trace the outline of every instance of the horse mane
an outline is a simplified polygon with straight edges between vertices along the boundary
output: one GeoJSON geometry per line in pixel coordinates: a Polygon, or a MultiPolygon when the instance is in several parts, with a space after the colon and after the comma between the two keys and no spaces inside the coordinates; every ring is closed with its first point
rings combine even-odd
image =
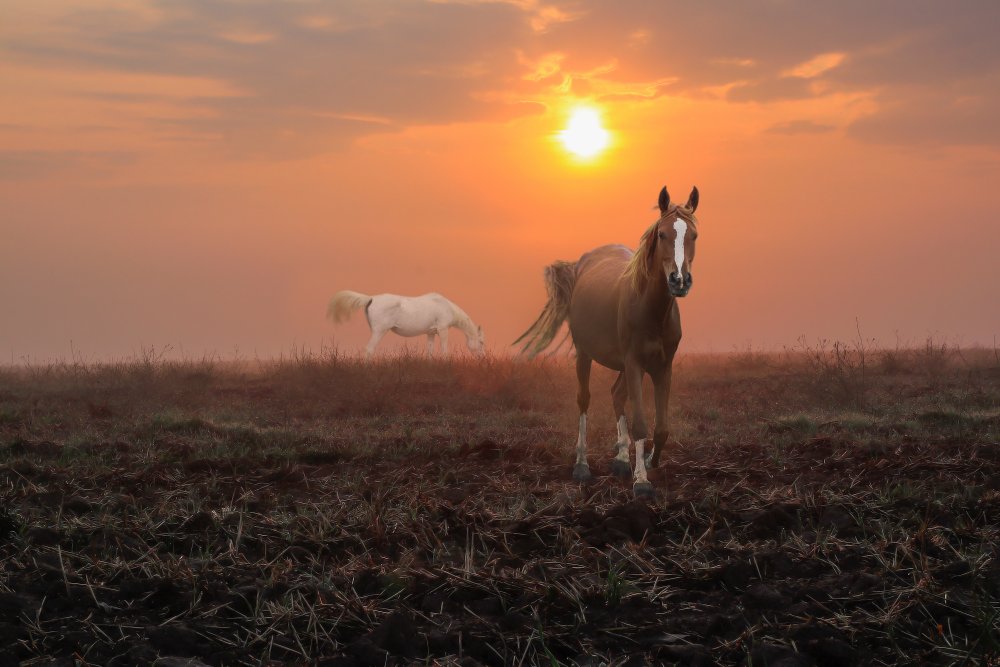
{"type": "Polygon", "coordinates": [[[691,209],[677,205],[672,205],[662,216],[649,226],[640,239],[639,244],[626,266],[623,275],[630,282],[633,289],[638,292],[643,291],[650,278],[650,267],[646,258],[651,244],[655,242],[654,235],[662,218],[675,211],[678,216],[688,222],[697,222],[694,213],[691,209]]]}

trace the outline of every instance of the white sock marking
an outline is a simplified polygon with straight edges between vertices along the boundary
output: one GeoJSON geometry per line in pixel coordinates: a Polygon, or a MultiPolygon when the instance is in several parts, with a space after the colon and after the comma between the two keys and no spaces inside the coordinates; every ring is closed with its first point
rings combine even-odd
{"type": "Polygon", "coordinates": [[[587,418],[586,413],[580,414],[579,427],[579,431],[577,445],[577,459],[576,463],[587,465],[586,450],[587,450],[586,439],[586,434],[587,418]]]}
{"type": "Polygon", "coordinates": [[[627,447],[630,443],[629,435],[628,433],[626,417],[623,415],[619,417],[617,424],[618,435],[617,442],[617,446],[620,447],[623,445],[627,447]]]}
{"type": "Polygon", "coordinates": [[[615,446],[618,450],[618,454],[615,454],[615,459],[622,462],[626,465],[629,463],[628,458],[628,439],[624,442],[618,442],[615,446]]]}
{"type": "Polygon", "coordinates": [[[627,428],[627,423],[625,417],[621,416],[618,421],[618,439],[616,445],[616,454],[615,459],[619,461],[624,462],[626,466],[630,464],[629,455],[629,449],[630,441],[627,428]]]}
{"type": "Polygon", "coordinates": [[[684,244],[687,228],[687,222],[678,217],[673,224],[676,234],[674,246],[674,256],[676,267],[676,271],[683,281],[682,271],[685,258],[685,249],[684,244]]]}
{"type": "Polygon", "coordinates": [[[648,483],[644,457],[644,439],[640,439],[635,442],[636,452],[636,461],[634,477],[634,482],[638,484],[643,483],[648,483]]]}

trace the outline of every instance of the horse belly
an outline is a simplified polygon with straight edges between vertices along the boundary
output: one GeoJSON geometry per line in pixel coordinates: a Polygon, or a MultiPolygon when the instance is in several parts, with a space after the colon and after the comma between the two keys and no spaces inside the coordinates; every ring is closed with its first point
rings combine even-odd
{"type": "Polygon", "coordinates": [[[596,330],[590,326],[578,326],[574,328],[571,323],[571,331],[576,349],[590,357],[599,364],[610,369],[619,371],[624,370],[624,361],[617,338],[617,325],[611,328],[603,328],[596,330]]]}
{"type": "Polygon", "coordinates": [[[574,288],[570,308],[569,324],[574,343],[578,351],[585,354],[601,365],[614,370],[624,370],[624,361],[618,336],[618,279],[615,271],[599,271],[580,275],[574,288]]]}
{"type": "Polygon", "coordinates": [[[402,304],[392,330],[399,335],[406,337],[410,337],[422,335],[432,332],[438,332],[443,326],[441,313],[432,305],[415,299],[410,302],[402,304]]]}
{"type": "Polygon", "coordinates": [[[428,333],[433,329],[430,327],[425,327],[413,325],[406,325],[398,324],[393,326],[391,330],[398,335],[405,337],[413,337],[423,335],[428,333]]]}

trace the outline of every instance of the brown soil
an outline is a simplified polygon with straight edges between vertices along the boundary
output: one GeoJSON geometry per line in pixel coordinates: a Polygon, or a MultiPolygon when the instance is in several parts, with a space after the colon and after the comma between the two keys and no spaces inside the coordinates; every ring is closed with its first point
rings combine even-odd
{"type": "Polygon", "coordinates": [[[258,370],[173,368],[7,373],[0,402],[0,665],[72,665],[700,664],[805,665],[986,663],[1000,660],[1000,375],[990,363],[944,369],[933,382],[912,367],[866,377],[862,405],[826,392],[813,367],[782,359],[729,359],[681,363],[672,402],[675,439],[650,477],[657,491],[654,501],[633,500],[630,483],[608,474],[613,428],[603,374],[595,382],[590,458],[594,481],[582,486],[571,481],[574,411],[572,370],[565,364],[385,362],[369,372],[352,360],[316,360],[258,370]]]}

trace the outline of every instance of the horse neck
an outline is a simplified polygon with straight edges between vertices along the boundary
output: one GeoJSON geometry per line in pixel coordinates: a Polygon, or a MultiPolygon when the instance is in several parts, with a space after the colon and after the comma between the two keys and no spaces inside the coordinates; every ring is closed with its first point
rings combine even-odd
{"type": "Polygon", "coordinates": [[[476,328],[470,317],[460,308],[452,302],[451,307],[453,314],[452,326],[457,328],[470,337],[474,334],[476,328]]]}
{"type": "Polygon", "coordinates": [[[656,270],[646,281],[638,298],[645,311],[658,318],[664,317],[669,310],[675,297],[670,294],[667,286],[666,277],[662,270],[656,270]]]}

